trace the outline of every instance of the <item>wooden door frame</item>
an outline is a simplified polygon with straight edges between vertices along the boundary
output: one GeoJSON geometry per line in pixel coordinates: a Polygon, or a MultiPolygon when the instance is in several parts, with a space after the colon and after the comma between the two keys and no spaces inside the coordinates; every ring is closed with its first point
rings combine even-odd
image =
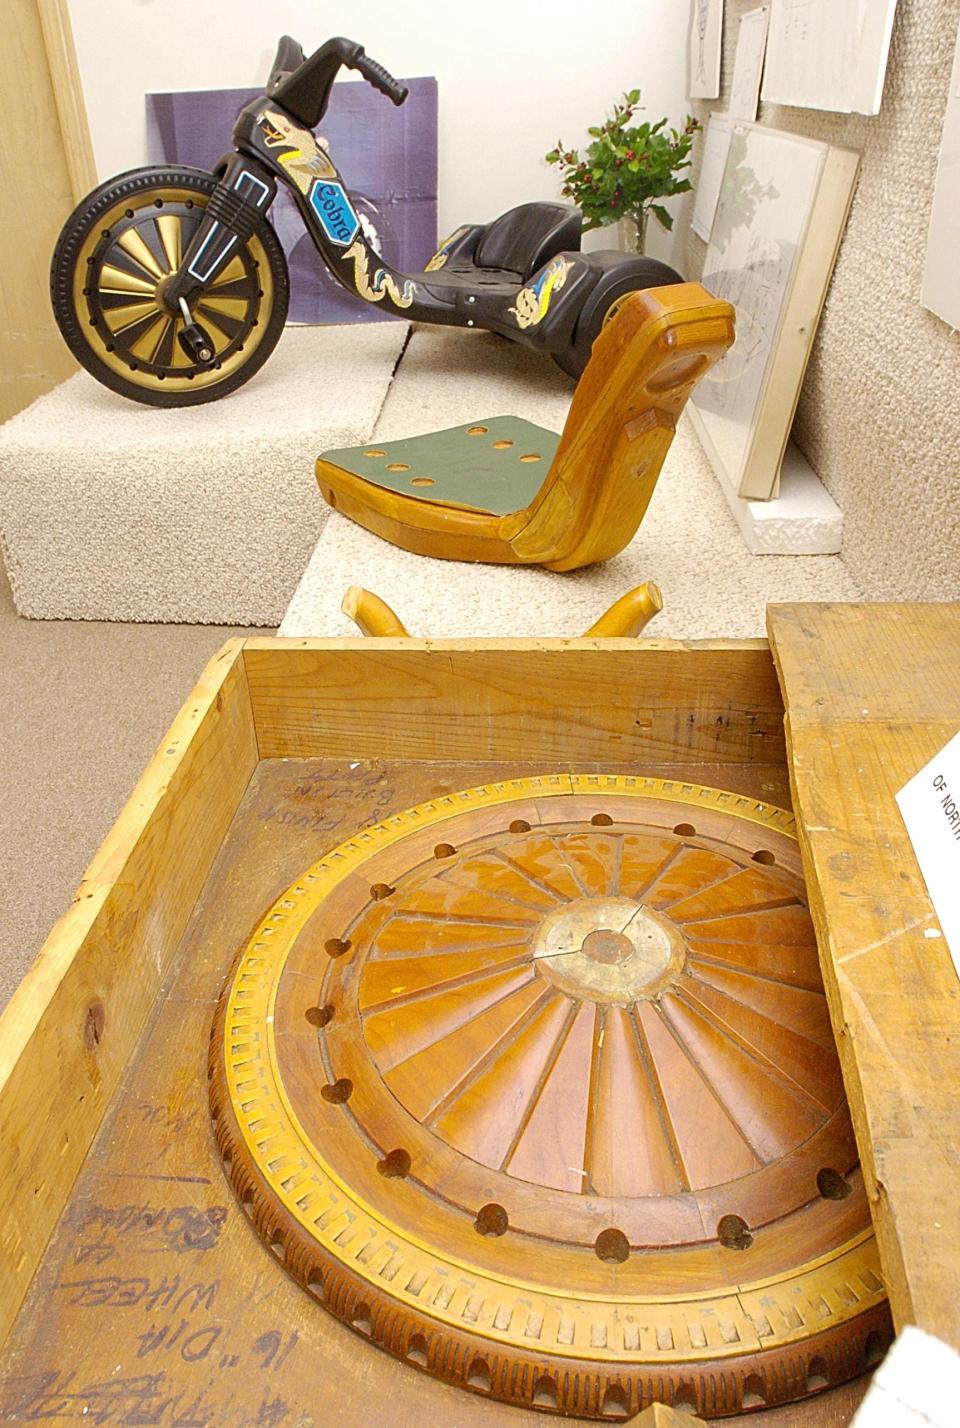
{"type": "Polygon", "coordinates": [[[71,190],[77,202],[97,184],[97,173],[91,136],[67,0],[35,0],[59,119],[71,190]]]}

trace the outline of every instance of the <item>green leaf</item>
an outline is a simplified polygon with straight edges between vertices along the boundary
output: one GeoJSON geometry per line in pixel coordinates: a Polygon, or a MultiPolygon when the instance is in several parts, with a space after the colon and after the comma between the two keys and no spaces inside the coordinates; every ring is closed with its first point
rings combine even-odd
{"type": "Polygon", "coordinates": [[[640,168],[640,164],[638,160],[634,159],[627,164],[628,170],[633,173],[637,173],[640,168]]]}
{"type": "Polygon", "coordinates": [[[650,204],[651,210],[663,227],[669,231],[673,229],[673,218],[669,211],[663,206],[658,204],[650,204]]]}
{"type": "Polygon", "coordinates": [[[602,130],[600,127],[592,126],[589,127],[587,132],[592,136],[599,138],[602,134],[602,130]]]}
{"type": "Polygon", "coordinates": [[[640,89],[632,89],[626,96],[630,105],[634,105],[638,103],[640,98],[640,89]]]}
{"type": "Polygon", "coordinates": [[[546,162],[553,164],[558,163],[560,156],[559,150],[554,149],[545,155],[546,162]]]}

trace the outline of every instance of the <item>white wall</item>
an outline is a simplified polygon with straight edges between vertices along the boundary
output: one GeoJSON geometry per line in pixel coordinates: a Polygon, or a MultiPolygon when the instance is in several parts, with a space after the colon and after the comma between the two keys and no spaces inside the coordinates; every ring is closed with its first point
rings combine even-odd
{"type": "MultiPolygon", "coordinates": [[[[608,0],[593,6],[581,0],[555,0],[550,6],[506,0],[481,0],[468,6],[389,0],[292,0],[267,8],[256,0],[68,0],[100,177],[105,177],[144,162],[144,93],[154,91],[254,86],[265,82],[279,33],[288,31],[310,51],[331,35],[345,33],[397,76],[436,75],[439,89],[439,223],[441,235],[464,221],[486,221],[519,201],[559,197],[558,174],[541,159],[559,138],[579,146],[623,89],[640,86],[649,117],[667,114],[674,123],[685,116],[685,41],[689,10],[686,0],[608,0]]],[[[658,236],[648,246],[667,259],[681,247],[658,236]]],[[[615,230],[605,231],[602,246],[615,245],[615,230]]]]}

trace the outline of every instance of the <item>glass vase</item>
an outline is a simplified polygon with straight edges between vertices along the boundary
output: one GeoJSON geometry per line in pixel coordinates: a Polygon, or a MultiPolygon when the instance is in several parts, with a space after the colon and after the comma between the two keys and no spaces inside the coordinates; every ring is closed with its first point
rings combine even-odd
{"type": "Polygon", "coordinates": [[[644,253],[648,215],[645,210],[638,218],[635,214],[626,215],[619,220],[619,246],[624,252],[640,254],[644,253]]]}

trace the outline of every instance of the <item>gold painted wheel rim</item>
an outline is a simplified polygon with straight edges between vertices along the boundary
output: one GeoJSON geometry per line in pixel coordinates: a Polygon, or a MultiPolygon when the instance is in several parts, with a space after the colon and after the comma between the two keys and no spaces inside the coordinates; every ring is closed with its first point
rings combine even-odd
{"type": "MultiPolygon", "coordinates": [[[[386,1096],[389,1145],[366,1114],[379,1092],[364,1064],[388,1078],[391,1045],[369,1037],[383,994],[394,997],[389,960],[373,991],[365,980],[392,899],[422,865],[446,869],[458,855],[486,856],[499,827],[517,839],[539,826],[579,824],[587,809],[590,837],[620,836],[645,808],[643,827],[693,844],[707,858],[728,834],[738,868],[760,879],[776,851],[776,869],[799,869],[794,820],[788,812],[737,794],[684,783],[615,775],[551,775],[488,785],[435,799],[355,834],[307,870],[275,903],[238,959],[224,988],[211,1041],[211,1104],[226,1169],[258,1230],[298,1280],[333,1313],[387,1349],[460,1384],[509,1401],[600,1417],[656,1399],[691,1403],[710,1417],[793,1398],[858,1372],[889,1330],[883,1283],[845,1107],[810,1138],[851,1155],[843,1209],[801,1201],[755,1241],[677,1242],[664,1250],[643,1248],[644,1207],[623,1235],[612,1216],[630,1209],[623,1197],[596,1197],[594,1219],[560,1251],[550,1238],[551,1220],[579,1198],[538,1181],[527,1186],[528,1209],[505,1216],[500,1201],[505,1176],[472,1160],[459,1167],[448,1142],[400,1138],[415,1124],[399,1086],[386,1096]],[[304,1062],[290,1061],[291,1046],[318,1042],[323,1094],[304,1102],[304,1062]],[[806,1224],[809,1251],[782,1265],[782,1222],[793,1214],[806,1224]],[[469,1207],[477,1232],[466,1246],[440,1223],[469,1207]],[[342,1021],[362,1023],[349,1053],[342,1021]],[[366,883],[371,901],[357,912],[366,883]]],[[[700,1213],[720,1221],[741,1203],[726,1186],[704,1183],[700,1213]]],[[[632,955],[617,935],[587,949],[588,960],[615,973],[632,955]]],[[[661,978],[645,979],[628,995],[655,998],[680,969],[671,952],[661,978]]],[[[599,928],[620,928],[619,907],[597,919],[599,928]]],[[[432,919],[429,899],[412,914],[426,924],[432,919]]],[[[541,948],[531,922],[531,958],[541,948]]],[[[505,946],[503,968],[516,971],[505,946]]]]}
{"type": "Polygon", "coordinates": [[[183,351],[177,339],[185,324],[181,315],[171,314],[160,298],[163,285],[176,270],[209,196],[194,189],[165,184],[122,200],[100,217],[80,247],[74,274],[73,303],[85,340],[98,361],[130,384],[153,391],[184,392],[221,383],[250,360],[265,335],[273,307],[274,291],[270,264],[262,242],[255,233],[230,260],[219,277],[194,306],[193,314],[214,340],[215,365],[199,367],[183,351]]]}

